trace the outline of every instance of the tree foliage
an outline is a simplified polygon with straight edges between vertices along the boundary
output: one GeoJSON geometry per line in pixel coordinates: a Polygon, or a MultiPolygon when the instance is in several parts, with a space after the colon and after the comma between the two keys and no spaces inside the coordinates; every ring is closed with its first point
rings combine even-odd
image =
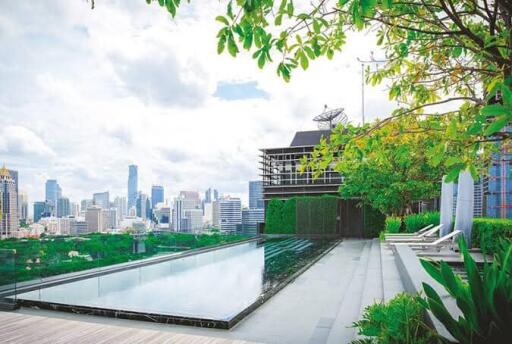
{"type": "MultiPolygon", "coordinates": [[[[367,82],[374,85],[385,81],[389,86],[389,98],[400,103],[391,116],[367,128],[366,134],[371,135],[374,127],[380,128],[393,118],[426,114],[434,116],[451,115],[451,125],[445,127],[446,135],[445,150],[455,141],[462,141],[467,149],[462,152],[462,161],[450,167],[452,181],[462,169],[469,168],[475,172],[473,162],[482,148],[480,143],[490,141],[510,140],[510,133],[502,129],[512,121],[512,94],[510,90],[512,70],[512,3],[508,0],[320,0],[305,3],[291,0],[227,0],[225,13],[216,17],[221,27],[217,35],[219,53],[226,52],[235,57],[243,50],[250,52],[260,68],[273,62],[277,67],[277,74],[287,81],[291,78],[292,72],[299,68],[306,70],[312,61],[322,58],[332,59],[335,54],[341,52],[349,32],[360,31],[375,33],[377,44],[384,53],[386,61],[377,71],[367,70],[367,82]]],[[[174,16],[180,0],[158,0],[160,6],[165,7],[174,16]]]]}
{"type": "MultiPolygon", "coordinates": [[[[303,172],[307,169],[311,169],[315,176],[321,175],[327,166],[331,166],[345,178],[339,192],[345,199],[356,198],[385,214],[402,216],[411,212],[412,202],[434,198],[439,195],[441,177],[445,172],[445,165],[453,166],[458,165],[463,166],[464,161],[460,158],[453,158],[450,151],[445,153],[444,123],[432,118],[420,119],[413,117],[405,117],[389,121],[385,126],[374,130],[371,136],[363,135],[365,128],[350,125],[337,127],[333,132],[329,140],[323,140],[313,153],[311,159],[303,158],[301,162],[303,172]]],[[[453,148],[459,150],[464,148],[454,144],[453,148]]]]}

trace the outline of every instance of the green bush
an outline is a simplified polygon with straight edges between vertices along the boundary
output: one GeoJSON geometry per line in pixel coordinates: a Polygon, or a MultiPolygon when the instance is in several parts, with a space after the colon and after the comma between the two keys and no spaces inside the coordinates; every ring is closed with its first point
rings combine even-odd
{"type": "Polygon", "coordinates": [[[364,206],[363,211],[364,231],[363,236],[366,238],[373,238],[378,237],[380,232],[385,228],[385,222],[386,216],[379,211],[369,206],[364,206]]]}
{"type": "Polygon", "coordinates": [[[512,241],[502,240],[498,246],[492,263],[485,263],[482,275],[479,271],[475,262],[469,253],[465,241],[461,238],[458,243],[460,251],[463,255],[465,271],[467,275],[467,282],[463,281],[461,277],[453,272],[452,268],[444,261],[439,264],[422,259],[421,263],[430,276],[442,285],[456,301],[456,303],[462,314],[455,319],[446,308],[443,301],[436,291],[426,283],[422,283],[427,298],[423,302],[459,343],[482,344],[486,343],[501,344],[510,343],[512,336],[512,241]]]}
{"type": "Polygon", "coordinates": [[[413,214],[404,217],[405,230],[409,233],[413,233],[421,229],[430,224],[437,225],[440,223],[440,216],[439,212],[421,212],[423,213],[413,214]]]}
{"type": "Polygon", "coordinates": [[[485,252],[491,254],[495,252],[501,239],[507,239],[512,240],[512,219],[479,218],[473,219],[472,236],[472,245],[481,248],[485,252]]]}
{"type": "Polygon", "coordinates": [[[281,232],[284,234],[294,234],[296,231],[296,198],[291,198],[284,201],[282,209],[282,228],[281,232]]]}
{"type": "Polygon", "coordinates": [[[385,221],[385,231],[388,233],[397,233],[400,231],[401,225],[401,218],[399,217],[388,216],[385,221]]]}
{"type": "Polygon", "coordinates": [[[272,234],[282,233],[283,229],[283,219],[282,215],[284,202],[280,200],[276,199],[271,199],[268,203],[265,213],[265,233],[272,234]]]}
{"type": "Polygon", "coordinates": [[[366,307],[362,319],[354,323],[353,326],[359,329],[357,334],[368,337],[362,340],[351,342],[355,343],[406,344],[421,344],[438,343],[437,335],[424,323],[424,308],[419,298],[406,293],[402,293],[397,295],[387,303],[377,303],[366,307]]]}

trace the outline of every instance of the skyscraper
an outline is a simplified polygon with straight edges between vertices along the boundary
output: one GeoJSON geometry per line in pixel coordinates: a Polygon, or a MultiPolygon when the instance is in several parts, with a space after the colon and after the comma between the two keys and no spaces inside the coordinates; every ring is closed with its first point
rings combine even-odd
{"type": "Polygon", "coordinates": [[[26,192],[18,192],[18,211],[19,219],[22,220],[26,221],[28,218],[28,196],[26,192]]]}
{"type": "Polygon", "coordinates": [[[114,200],[114,205],[117,210],[118,221],[120,221],[124,219],[126,217],[127,213],[127,201],[126,197],[116,197],[114,200]]]}
{"type": "Polygon", "coordinates": [[[106,192],[94,193],[93,196],[93,204],[102,208],[103,209],[110,209],[110,202],[109,193],[107,190],[106,192]]]}
{"type": "Polygon", "coordinates": [[[207,203],[211,203],[219,198],[218,190],[210,188],[205,191],[205,197],[204,202],[207,203]]]}
{"type": "Polygon", "coordinates": [[[239,198],[234,198],[226,197],[213,202],[213,224],[218,227],[222,231],[236,231],[237,227],[241,226],[242,222],[241,202],[239,198]]]}
{"type": "Polygon", "coordinates": [[[45,200],[48,202],[52,209],[52,214],[55,215],[57,210],[57,203],[58,199],[62,196],[62,190],[60,186],[57,181],[58,180],[52,179],[46,181],[45,190],[45,200]]]}
{"type": "Polygon", "coordinates": [[[157,185],[153,185],[151,191],[151,203],[153,208],[155,208],[158,203],[163,203],[164,201],[164,190],[163,186],[157,185]]]}
{"type": "Polygon", "coordinates": [[[137,195],[138,189],[138,170],[137,165],[129,165],[128,187],[128,209],[129,209],[136,206],[137,195]]]}
{"type": "Polygon", "coordinates": [[[34,223],[37,223],[42,218],[51,216],[50,206],[48,202],[42,201],[37,201],[33,203],[34,215],[34,223]]]}
{"type": "Polygon", "coordinates": [[[71,211],[70,203],[69,198],[64,197],[60,197],[57,202],[57,217],[62,218],[62,217],[66,217],[70,215],[71,211]]]}
{"type": "Polygon", "coordinates": [[[138,193],[138,197],[136,199],[136,211],[137,216],[146,219],[148,214],[147,210],[148,202],[148,198],[146,194],[142,193],[138,193]]]}
{"type": "Polygon", "coordinates": [[[263,182],[261,181],[250,181],[249,184],[249,208],[264,208],[263,195],[263,182]]]}
{"type": "Polygon", "coordinates": [[[0,223],[0,238],[5,238],[10,236],[18,227],[18,196],[16,190],[16,184],[9,171],[4,167],[0,169],[0,210],[1,214],[0,223]]]}

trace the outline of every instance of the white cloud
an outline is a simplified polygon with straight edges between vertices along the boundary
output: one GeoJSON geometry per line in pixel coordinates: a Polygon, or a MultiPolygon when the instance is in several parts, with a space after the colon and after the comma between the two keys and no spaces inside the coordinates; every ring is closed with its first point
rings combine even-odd
{"type": "MultiPolygon", "coordinates": [[[[313,129],[312,117],[323,110],[324,103],[333,107],[343,106],[351,120],[360,121],[360,67],[355,57],[366,57],[373,48],[373,38],[362,35],[350,36],[343,53],[330,62],[324,60],[312,62],[307,72],[297,71],[288,85],[277,77],[273,66],[260,70],[247,52],[236,58],[216,54],[216,33],[220,26],[213,18],[224,10],[225,2],[194,2],[183,6],[175,21],[157,4],[149,6],[140,0],[114,0],[97,2],[93,11],[85,1],[58,0],[49,2],[0,2],[0,132],[0,160],[20,172],[21,189],[26,189],[32,201],[43,198],[45,178],[58,178],[65,194],[76,201],[91,196],[93,192],[109,190],[112,195],[126,194],[127,164],[138,164],[141,190],[149,193],[151,184],[163,184],[166,188],[166,197],[187,189],[201,191],[212,185],[222,192],[246,197],[248,180],[258,178],[258,148],[289,145],[295,131],[313,129]],[[213,96],[220,83],[255,84],[269,97],[226,101],[213,96]]],[[[383,117],[390,106],[383,88],[367,88],[367,118],[383,117]]]]}
{"type": "Polygon", "coordinates": [[[11,156],[14,158],[21,159],[25,158],[28,159],[32,158],[43,159],[52,159],[57,154],[49,147],[45,143],[41,138],[32,131],[22,126],[14,126],[10,125],[5,127],[0,130],[0,154],[11,156]]]}

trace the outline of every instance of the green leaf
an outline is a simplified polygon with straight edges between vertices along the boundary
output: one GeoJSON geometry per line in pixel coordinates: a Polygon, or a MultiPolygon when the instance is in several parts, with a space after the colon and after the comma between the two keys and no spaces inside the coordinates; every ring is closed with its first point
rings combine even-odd
{"type": "Polygon", "coordinates": [[[510,111],[508,108],[500,104],[490,104],[492,105],[487,105],[482,108],[480,112],[483,115],[488,117],[491,116],[498,116],[506,113],[510,111]]]}
{"type": "Polygon", "coordinates": [[[226,24],[224,25],[229,26],[229,23],[227,19],[223,16],[218,16],[214,19],[221,23],[226,24]]]}
{"type": "Polygon", "coordinates": [[[484,135],[488,136],[500,131],[502,129],[508,124],[509,120],[509,118],[505,116],[502,116],[490,124],[484,131],[484,135]]]}
{"type": "Polygon", "coordinates": [[[287,6],[287,13],[289,18],[291,18],[293,16],[294,12],[294,8],[293,1],[291,0],[290,1],[287,6]]]}
{"type": "Polygon", "coordinates": [[[226,40],[226,36],[224,35],[219,38],[217,48],[217,53],[220,54],[224,51],[225,47],[226,40]]]}
{"type": "Polygon", "coordinates": [[[236,56],[239,51],[236,43],[233,37],[233,35],[230,31],[230,33],[228,36],[227,43],[228,53],[234,57],[236,57],[236,56]]]}
{"type": "Polygon", "coordinates": [[[456,58],[460,57],[463,51],[462,47],[458,46],[452,49],[452,57],[456,58]]]}
{"type": "Polygon", "coordinates": [[[258,66],[261,70],[264,66],[265,62],[265,54],[263,53],[261,53],[258,59],[257,64],[258,62],[258,66]]]}
{"type": "Polygon", "coordinates": [[[303,69],[304,70],[306,70],[308,68],[309,64],[308,58],[304,52],[304,50],[298,50],[299,54],[298,55],[300,64],[303,69]]]}
{"type": "Polygon", "coordinates": [[[176,14],[176,8],[173,1],[169,0],[166,1],[166,6],[167,10],[172,14],[170,15],[174,18],[176,14]]]}

